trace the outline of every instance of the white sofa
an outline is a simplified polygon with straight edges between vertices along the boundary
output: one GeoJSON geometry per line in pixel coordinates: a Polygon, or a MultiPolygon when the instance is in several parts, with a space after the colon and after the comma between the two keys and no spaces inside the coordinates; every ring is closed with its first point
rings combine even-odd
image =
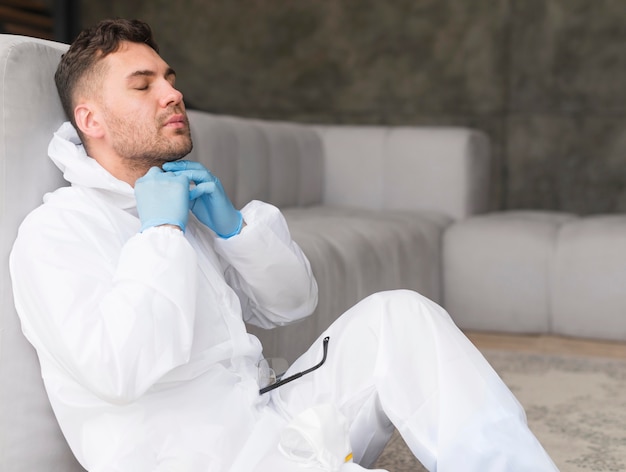
{"type": "MultiPolygon", "coordinates": [[[[256,197],[282,207],[294,237],[308,256],[319,285],[319,306],[313,315],[301,323],[274,331],[254,330],[263,340],[267,356],[279,355],[293,361],[337,316],[366,295],[380,290],[403,287],[415,289],[437,301],[441,301],[441,237],[452,222],[486,210],[489,161],[489,141],[483,133],[461,128],[407,128],[340,126],[311,126],[223,117],[195,111],[189,112],[195,146],[192,157],[205,163],[219,176],[237,207],[256,197]]],[[[8,256],[20,222],[28,212],[40,204],[44,193],[65,184],[60,173],[49,161],[46,150],[49,139],[65,118],[54,87],[53,75],[65,45],[18,36],[0,35],[0,256],[0,471],[81,471],[67,447],[46,399],[35,353],[23,337],[14,307],[8,269],[8,256]]]]}

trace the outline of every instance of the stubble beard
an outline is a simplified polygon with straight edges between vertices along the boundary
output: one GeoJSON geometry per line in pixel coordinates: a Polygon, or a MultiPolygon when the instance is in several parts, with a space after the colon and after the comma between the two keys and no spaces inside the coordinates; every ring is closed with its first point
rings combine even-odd
{"type": "Polygon", "coordinates": [[[109,116],[110,122],[116,130],[116,138],[113,143],[113,147],[117,154],[124,160],[125,166],[129,169],[143,173],[154,166],[161,167],[164,163],[178,160],[190,153],[193,147],[188,121],[184,128],[173,130],[174,137],[165,136],[164,123],[174,113],[181,113],[181,110],[171,110],[157,119],[153,125],[139,125],[123,121],[115,117],[109,116]]]}

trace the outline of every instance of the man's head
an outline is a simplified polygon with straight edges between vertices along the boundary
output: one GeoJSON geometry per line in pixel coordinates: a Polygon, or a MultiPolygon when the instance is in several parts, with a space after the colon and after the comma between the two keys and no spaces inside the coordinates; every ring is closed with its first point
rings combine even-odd
{"type": "Polygon", "coordinates": [[[118,50],[123,41],[146,44],[158,53],[158,47],[153,38],[149,25],[137,20],[104,20],[93,28],[83,30],[74,41],[68,51],[64,54],[55,74],[55,80],[58,92],[65,112],[76,128],[74,110],[76,103],[76,95],[97,93],[101,81],[103,65],[100,61],[108,55],[118,50]]]}
{"type": "Polygon", "coordinates": [[[160,57],[149,26],[142,21],[117,19],[104,21],[80,34],[62,58],[55,75],[56,85],[65,111],[80,135],[90,155],[115,176],[132,184],[151,166],[178,159],[189,153],[192,146],[182,94],[175,88],[175,73],[160,57]]]}

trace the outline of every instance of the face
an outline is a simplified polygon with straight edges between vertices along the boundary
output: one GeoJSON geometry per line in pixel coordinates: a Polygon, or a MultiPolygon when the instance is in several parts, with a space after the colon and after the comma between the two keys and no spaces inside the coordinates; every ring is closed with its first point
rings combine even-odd
{"type": "Polygon", "coordinates": [[[152,166],[160,166],[166,162],[177,160],[189,153],[192,147],[189,126],[182,95],[175,87],[175,73],[152,48],[143,44],[125,42],[117,52],[110,54],[104,58],[104,75],[100,92],[100,110],[106,133],[107,144],[128,169],[147,169],[152,166]]]}

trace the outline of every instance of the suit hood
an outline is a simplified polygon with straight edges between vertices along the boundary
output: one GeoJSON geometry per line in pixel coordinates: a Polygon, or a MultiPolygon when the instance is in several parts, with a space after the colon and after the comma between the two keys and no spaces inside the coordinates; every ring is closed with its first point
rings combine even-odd
{"type": "Polygon", "coordinates": [[[107,192],[115,199],[118,205],[127,208],[135,206],[134,188],[127,183],[116,178],[107,171],[94,159],[88,156],[77,132],[70,122],[64,122],[54,134],[48,148],[49,157],[62,172],[65,179],[74,186],[90,188],[107,192]]]}

